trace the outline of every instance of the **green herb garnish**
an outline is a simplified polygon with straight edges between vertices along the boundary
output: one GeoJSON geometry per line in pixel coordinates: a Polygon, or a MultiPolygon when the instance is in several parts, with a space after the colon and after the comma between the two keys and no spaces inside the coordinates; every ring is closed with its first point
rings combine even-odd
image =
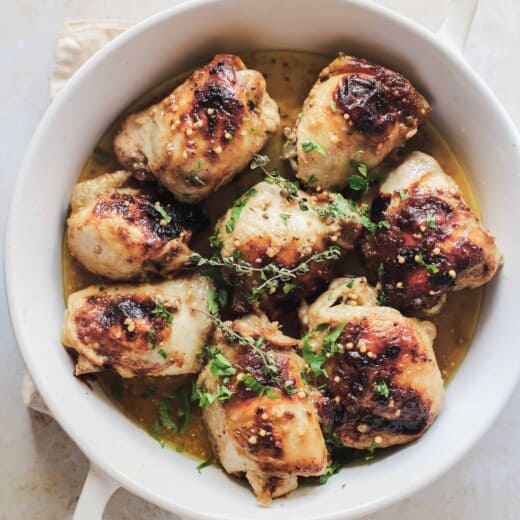
{"type": "Polygon", "coordinates": [[[218,400],[229,400],[232,396],[232,392],[226,386],[222,385],[216,385],[216,392],[213,394],[203,389],[194,386],[193,391],[192,397],[194,401],[198,401],[199,406],[203,408],[207,407],[213,403],[218,400]]]}
{"type": "Polygon", "coordinates": [[[319,477],[319,484],[324,485],[322,484],[326,484],[330,477],[337,473],[341,470],[342,466],[340,463],[336,462],[332,462],[326,469],[324,473],[319,477]]]}
{"type": "Polygon", "coordinates": [[[282,213],[280,215],[281,220],[285,223],[284,224],[287,226],[288,221],[291,215],[282,213]]]}
{"type": "Polygon", "coordinates": [[[165,444],[165,440],[151,427],[150,427],[146,430],[149,435],[153,438],[160,444],[161,448],[164,448],[166,443],[165,444]]]}
{"type": "Polygon", "coordinates": [[[238,220],[243,209],[246,205],[250,198],[257,194],[257,189],[251,188],[241,197],[233,202],[231,209],[231,213],[230,217],[226,223],[225,228],[228,233],[230,233],[234,231],[236,223],[238,220]]]}
{"type": "Polygon", "coordinates": [[[209,459],[199,464],[196,468],[197,472],[200,474],[202,470],[203,469],[211,465],[212,465],[212,459],[209,459]]]}
{"type": "Polygon", "coordinates": [[[223,246],[223,242],[219,237],[220,232],[220,228],[216,227],[214,230],[213,234],[209,237],[209,241],[212,246],[217,250],[221,250],[223,246]]]}
{"type": "Polygon", "coordinates": [[[163,319],[167,320],[167,326],[171,328],[173,321],[173,315],[165,306],[161,298],[158,298],[156,304],[155,308],[151,312],[151,314],[156,315],[163,319]]]}
{"type": "Polygon", "coordinates": [[[433,212],[429,211],[427,214],[426,219],[427,224],[431,229],[435,229],[437,227],[436,222],[435,215],[433,212]]]}
{"type": "Polygon", "coordinates": [[[327,154],[324,148],[318,143],[312,140],[307,140],[302,143],[302,147],[303,151],[307,153],[311,152],[315,150],[321,155],[323,156],[327,156],[327,154]]]}
{"type": "Polygon", "coordinates": [[[244,385],[255,392],[260,398],[264,395],[271,398],[280,398],[279,394],[274,391],[273,388],[260,382],[256,379],[248,372],[241,381],[244,385]]]}
{"type": "Polygon", "coordinates": [[[164,226],[170,223],[172,219],[172,218],[164,209],[159,201],[156,201],[154,205],[154,209],[158,212],[161,217],[161,222],[164,222],[164,226]]]}
{"type": "Polygon", "coordinates": [[[156,333],[153,329],[152,331],[148,332],[147,338],[147,342],[150,346],[151,349],[155,349],[156,347],[156,333]]]}
{"type": "Polygon", "coordinates": [[[188,174],[189,179],[194,182],[202,186],[204,186],[206,185],[206,181],[203,180],[198,174],[195,170],[191,170],[188,174]]]}
{"type": "Polygon", "coordinates": [[[377,394],[378,392],[378,394],[386,399],[388,399],[390,392],[388,387],[385,381],[382,381],[375,385],[374,389],[377,394]]]}
{"type": "Polygon", "coordinates": [[[424,259],[422,254],[419,254],[415,256],[415,258],[416,262],[420,265],[424,267],[430,272],[433,274],[435,274],[439,272],[439,268],[434,264],[427,264],[424,259]]]}
{"type": "Polygon", "coordinates": [[[375,457],[376,444],[375,441],[372,441],[371,447],[367,449],[367,453],[364,458],[365,458],[365,461],[370,461],[374,459],[375,457]]]}

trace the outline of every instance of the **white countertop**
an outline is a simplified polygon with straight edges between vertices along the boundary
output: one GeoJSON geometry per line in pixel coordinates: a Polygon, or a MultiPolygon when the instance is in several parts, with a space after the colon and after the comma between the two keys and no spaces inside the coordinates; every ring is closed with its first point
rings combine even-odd
{"type": "MultiPolygon", "coordinates": [[[[1,243],[3,248],[4,224],[16,175],[29,140],[48,103],[48,82],[51,75],[57,38],[65,19],[94,18],[117,18],[138,19],[178,2],[174,0],[89,0],[2,0],[3,14],[0,24],[0,97],[1,103],[0,132],[0,211],[1,243]]],[[[2,276],[0,283],[0,398],[0,520],[70,519],[87,470],[87,460],[54,421],[24,408],[21,395],[23,363],[18,352],[7,314],[2,276]]],[[[436,482],[416,495],[386,510],[366,518],[373,520],[393,519],[406,520],[462,519],[481,520],[517,520],[520,515],[520,386],[490,431],[458,464],[436,482]]],[[[520,127],[520,102],[518,98],[520,83],[520,0],[482,0],[465,50],[469,62],[491,87],[508,110],[516,124],[520,127]]],[[[105,515],[106,520],[124,519],[165,520],[173,516],[120,489],[112,498],[105,515]]],[[[434,31],[439,25],[448,5],[448,0],[378,0],[382,4],[401,12],[434,31]]],[[[492,135],[488,146],[493,146],[492,135]]],[[[496,172],[498,183],[500,172],[496,172]]]]}

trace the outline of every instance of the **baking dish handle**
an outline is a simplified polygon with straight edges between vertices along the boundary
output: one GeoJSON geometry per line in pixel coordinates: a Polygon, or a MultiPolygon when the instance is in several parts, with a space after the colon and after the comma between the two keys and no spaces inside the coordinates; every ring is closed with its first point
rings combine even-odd
{"type": "Polygon", "coordinates": [[[105,508],[112,494],[121,486],[110,478],[97,467],[91,464],[87,477],[82,490],[74,513],[73,520],[102,520],[105,508]]]}
{"type": "Polygon", "coordinates": [[[458,54],[462,54],[467,37],[478,5],[479,0],[452,0],[446,18],[437,32],[437,37],[458,54]]]}

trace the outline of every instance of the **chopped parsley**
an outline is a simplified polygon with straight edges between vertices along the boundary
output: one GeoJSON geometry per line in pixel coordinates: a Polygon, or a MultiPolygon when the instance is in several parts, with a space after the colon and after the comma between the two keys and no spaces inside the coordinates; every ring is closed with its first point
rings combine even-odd
{"type": "Polygon", "coordinates": [[[408,199],[408,195],[405,193],[403,189],[399,189],[398,191],[400,198],[402,201],[406,201],[408,199]]]}
{"type": "Polygon", "coordinates": [[[304,359],[309,366],[310,370],[314,376],[323,376],[328,378],[328,374],[323,367],[323,365],[326,359],[326,353],[324,349],[320,349],[317,353],[314,353],[312,347],[309,342],[309,339],[316,333],[313,331],[304,336],[303,341],[303,346],[302,355],[304,359]]]}
{"type": "Polygon", "coordinates": [[[231,214],[228,220],[225,225],[225,228],[228,233],[230,233],[234,231],[236,223],[238,220],[243,209],[251,198],[257,194],[257,189],[251,188],[241,197],[233,202],[231,209],[231,214]]]}
{"type": "Polygon", "coordinates": [[[210,348],[209,351],[210,360],[208,365],[211,373],[214,377],[226,377],[234,375],[236,372],[236,370],[231,363],[218,349],[214,348],[210,348]]]}
{"type": "Polygon", "coordinates": [[[279,394],[274,391],[272,387],[263,384],[253,377],[251,374],[247,373],[241,381],[241,382],[251,390],[255,392],[260,397],[265,396],[272,398],[280,398],[279,394]]]}
{"type": "Polygon", "coordinates": [[[282,213],[281,212],[280,217],[286,226],[287,226],[287,223],[291,215],[282,213]]]}
{"type": "Polygon", "coordinates": [[[171,403],[169,399],[164,399],[159,402],[158,413],[157,417],[161,426],[166,429],[175,431],[179,428],[176,422],[171,419],[170,412],[171,403]]]}
{"type": "Polygon", "coordinates": [[[311,175],[307,182],[308,185],[311,185],[317,183],[319,179],[314,175],[311,175]]]}
{"type": "Polygon", "coordinates": [[[149,332],[147,336],[147,342],[150,346],[151,349],[155,349],[156,347],[156,340],[157,340],[156,336],[156,332],[153,330],[149,332]]]}
{"type": "Polygon", "coordinates": [[[322,484],[326,484],[330,477],[337,473],[341,470],[342,466],[339,462],[333,462],[329,465],[328,465],[325,471],[319,478],[319,484],[324,485],[322,484]]]}
{"type": "Polygon", "coordinates": [[[321,155],[323,156],[327,156],[327,154],[324,148],[318,143],[312,140],[307,140],[302,143],[302,147],[303,151],[307,153],[311,152],[315,150],[321,155]]]}
{"type": "Polygon", "coordinates": [[[355,280],[356,279],[353,278],[349,279],[346,283],[346,287],[350,289],[352,289],[354,285],[355,281],[355,280]]]}
{"type": "Polygon", "coordinates": [[[373,441],[369,449],[368,447],[367,452],[364,458],[366,462],[373,460],[375,457],[376,444],[375,441],[373,441]]]}
{"type": "Polygon", "coordinates": [[[337,342],[344,330],[346,325],[346,321],[344,321],[339,324],[339,326],[327,335],[323,340],[323,348],[327,353],[334,354],[341,352],[342,348],[337,342]]]}
{"type": "Polygon", "coordinates": [[[353,160],[350,162],[351,168],[354,172],[348,179],[347,184],[350,189],[361,194],[368,193],[373,184],[382,179],[382,174],[376,172],[369,174],[366,164],[353,160]]]}
{"type": "Polygon", "coordinates": [[[339,436],[333,434],[329,437],[325,437],[325,443],[332,448],[339,449],[343,448],[344,444],[340,437],[337,437],[339,436]]]}
{"type": "Polygon", "coordinates": [[[383,277],[385,270],[384,264],[385,263],[381,262],[378,267],[378,276],[379,278],[383,277]]]}
{"type": "Polygon", "coordinates": [[[157,350],[157,353],[165,360],[169,359],[168,358],[168,355],[164,349],[161,348],[157,350]]]}
{"type": "Polygon", "coordinates": [[[151,427],[150,427],[148,428],[147,429],[147,433],[153,438],[160,444],[161,448],[164,448],[166,443],[165,444],[165,440],[151,427]]]}
{"type": "Polygon", "coordinates": [[[331,101],[330,104],[331,110],[334,114],[337,110],[337,106],[335,102],[336,101],[331,101]]]}
{"type": "Polygon", "coordinates": [[[223,242],[219,237],[220,232],[220,228],[216,227],[214,230],[213,234],[209,237],[209,241],[212,247],[213,246],[216,250],[221,250],[223,246],[223,242]]]}
{"type": "Polygon", "coordinates": [[[154,205],[154,209],[158,212],[161,217],[162,221],[164,221],[164,225],[166,225],[170,223],[172,219],[172,217],[168,214],[159,201],[156,201],[154,205]]]}
{"type": "Polygon", "coordinates": [[[388,399],[390,392],[388,387],[385,381],[382,381],[375,385],[374,389],[376,393],[385,398],[386,399],[388,399]]]}
{"type": "Polygon", "coordinates": [[[213,462],[212,459],[209,459],[199,464],[196,468],[197,472],[200,474],[202,470],[203,469],[207,467],[212,465],[213,462]]]}
{"type": "Polygon", "coordinates": [[[167,320],[167,326],[171,328],[173,321],[173,314],[165,307],[163,302],[161,298],[158,298],[156,304],[155,308],[151,312],[151,314],[156,315],[163,319],[167,320]]]}
{"type": "Polygon", "coordinates": [[[206,183],[198,174],[195,170],[191,170],[188,174],[189,179],[194,182],[202,186],[204,186],[207,184],[206,183]]]}
{"type": "Polygon", "coordinates": [[[218,400],[229,400],[232,396],[232,392],[226,386],[222,385],[217,385],[216,390],[214,394],[198,387],[194,386],[193,391],[192,397],[194,401],[198,401],[200,407],[204,408],[212,404],[218,400]]]}
{"type": "Polygon", "coordinates": [[[214,289],[210,289],[208,293],[208,305],[207,303],[209,313],[212,314],[217,314],[219,311],[219,306],[217,300],[217,293],[214,289]]]}
{"type": "Polygon", "coordinates": [[[439,272],[439,268],[434,264],[427,264],[424,259],[422,254],[419,254],[415,256],[415,258],[416,262],[423,267],[425,267],[430,273],[435,274],[439,272]]]}
{"type": "Polygon", "coordinates": [[[292,283],[285,283],[282,288],[284,294],[287,294],[294,290],[297,286],[296,284],[292,283]]]}
{"type": "Polygon", "coordinates": [[[437,227],[436,222],[435,215],[433,212],[429,211],[427,214],[426,219],[427,224],[431,229],[435,229],[437,227]]]}

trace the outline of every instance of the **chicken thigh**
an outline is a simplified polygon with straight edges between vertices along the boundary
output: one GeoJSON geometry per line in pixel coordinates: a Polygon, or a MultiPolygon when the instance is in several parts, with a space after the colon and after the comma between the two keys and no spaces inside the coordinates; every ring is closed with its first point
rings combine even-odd
{"type": "Polygon", "coordinates": [[[270,317],[276,317],[289,305],[297,304],[304,297],[313,293],[333,277],[333,269],[344,254],[352,249],[362,229],[357,214],[340,195],[325,193],[311,196],[296,188],[295,184],[280,177],[275,177],[259,183],[238,199],[216,225],[215,235],[222,259],[238,259],[257,269],[250,277],[230,269],[225,272],[231,284],[240,286],[250,300],[259,299],[260,304],[270,317]],[[257,270],[273,264],[287,271],[298,269],[295,278],[285,279],[278,277],[273,285],[269,281],[276,273],[263,274],[257,270]]]}
{"type": "Polygon", "coordinates": [[[117,371],[121,377],[148,376],[159,376],[195,373],[200,370],[199,354],[210,336],[213,326],[211,319],[207,316],[208,294],[213,287],[208,278],[193,273],[174,280],[153,284],[133,285],[93,286],[69,295],[62,335],[63,346],[76,350],[78,357],[75,375],[111,369],[117,371]]]}
{"type": "Polygon", "coordinates": [[[224,322],[224,328],[217,329],[209,353],[209,362],[198,378],[198,395],[202,396],[203,416],[213,448],[225,470],[231,474],[245,474],[259,500],[266,501],[294,490],[297,486],[297,478],[321,475],[327,467],[327,453],[317,414],[312,402],[312,391],[300,377],[305,363],[292,349],[299,341],[282,335],[275,324],[268,321],[265,316],[249,315],[233,322],[224,322]]]}
{"type": "Polygon", "coordinates": [[[280,123],[278,108],[267,92],[265,80],[260,72],[247,69],[239,57],[228,54],[216,55],[209,64],[197,70],[165,99],[145,110],[127,117],[114,141],[114,149],[121,164],[141,178],[153,176],[173,193],[177,199],[189,203],[194,203],[206,198],[245,167],[253,154],[262,148],[271,134],[276,131],[280,123]]]}
{"type": "Polygon", "coordinates": [[[381,186],[372,206],[372,218],[388,222],[388,226],[366,234],[362,246],[368,269],[378,270],[382,299],[389,305],[411,315],[431,315],[439,312],[449,291],[477,287],[486,283],[495,275],[503,260],[492,235],[484,228],[465,202],[457,185],[431,156],[420,152],[412,152],[404,162],[390,174],[381,186]]]}
{"type": "Polygon", "coordinates": [[[422,435],[438,415],[444,399],[443,381],[431,346],[437,331],[432,323],[404,317],[395,309],[377,306],[375,289],[369,288],[364,278],[341,278],[333,281],[328,290],[309,306],[303,305],[300,310],[301,323],[309,333],[303,338],[303,355],[309,366],[309,375],[322,390],[323,398],[318,406],[324,430],[329,436],[332,443],[358,449],[371,449],[406,443],[422,435]]]}
{"type": "Polygon", "coordinates": [[[199,227],[204,221],[204,214],[199,208],[178,203],[167,193],[160,193],[152,187],[143,188],[131,187],[129,183],[131,173],[120,171],[115,173],[106,174],[78,184],[74,188],[71,200],[71,213],[67,223],[67,241],[70,253],[91,272],[113,280],[127,280],[141,277],[147,273],[156,273],[166,276],[184,266],[191,252],[187,245],[191,235],[191,229],[199,227]]]}
{"type": "Polygon", "coordinates": [[[304,103],[303,110],[291,137],[296,146],[286,148],[288,157],[293,157],[292,163],[300,179],[311,187],[319,186],[336,190],[341,190],[346,187],[349,176],[356,172],[360,161],[370,170],[380,164],[386,156],[415,134],[420,122],[432,112],[429,104],[407,79],[398,73],[363,59],[350,56],[341,55],[322,71],[304,103]]]}

